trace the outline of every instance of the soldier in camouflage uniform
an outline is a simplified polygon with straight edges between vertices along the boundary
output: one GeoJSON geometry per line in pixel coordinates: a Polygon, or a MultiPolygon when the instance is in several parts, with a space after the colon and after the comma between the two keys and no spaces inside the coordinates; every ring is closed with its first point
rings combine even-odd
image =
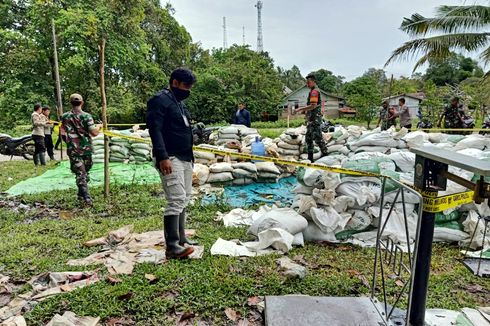
{"type": "Polygon", "coordinates": [[[66,137],[67,151],[70,161],[71,170],[76,176],[76,182],[78,189],[78,199],[88,206],[92,205],[92,200],[88,191],[88,173],[92,166],[92,154],[93,150],[91,136],[97,136],[100,128],[96,126],[91,115],[82,111],[83,99],[81,95],[73,93],[70,97],[70,102],[72,106],[72,110],[64,114],[61,118],[63,133],[66,137]]]}
{"type": "MultiPolygon", "coordinates": [[[[452,128],[456,129],[463,128],[464,126],[463,116],[460,112],[459,98],[456,97],[451,100],[451,105],[446,107],[445,107],[444,111],[439,120],[438,125],[440,128],[443,118],[444,120],[444,128],[452,128]]],[[[459,132],[454,132],[457,133],[459,132]]]]}
{"type": "Polygon", "coordinates": [[[308,155],[308,159],[313,163],[314,141],[319,146],[323,157],[327,154],[327,146],[323,138],[323,135],[321,129],[322,117],[320,104],[321,102],[321,97],[319,89],[316,86],[316,77],[311,74],[307,76],[307,85],[310,90],[307,100],[307,105],[308,106],[296,109],[296,112],[306,112],[307,124],[306,142],[308,155]]]}
{"type": "Polygon", "coordinates": [[[389,104],[388,101],[384,101],[381,108],[378,122],[377,126],[378,128],[381,124],[381,130],[387,130],[392,126],[396,126],[396,117],[392,109],[389,108],[389,104]]]}

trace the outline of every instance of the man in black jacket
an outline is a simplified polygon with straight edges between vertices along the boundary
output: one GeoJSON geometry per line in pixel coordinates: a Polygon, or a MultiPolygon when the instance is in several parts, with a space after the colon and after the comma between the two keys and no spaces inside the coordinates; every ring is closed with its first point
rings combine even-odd
{"type": "Polygon", "coordinates": [[[167,205],[164,215],[164,229],[166,245],[166,258],[187,258],[194,250],[192,245],[198,244],[186,238],[185,233],[186,207],[191,198],[193,165],[193,138],[190,114],[183,102],[190,94],[191,89],[196,80],[194,75],[189,69],[179,68],[171,72],[169,88],[165,88],[149,100],[147,104],[147,124],[152,142],[155,165],[159,171],[167,201],[167,205]],[[187,243],[190,247],[184,247],[187,243]]]}
{"type": "Polygon", "coordinates": [[[249,128],[251,127],[251,120],[250,113],[246,108],[246,106],[244,102],[240,103],[239,102],[238,109],[235,114],[234,120],[234,124],[240,125],[244,125],[249,128]]]}

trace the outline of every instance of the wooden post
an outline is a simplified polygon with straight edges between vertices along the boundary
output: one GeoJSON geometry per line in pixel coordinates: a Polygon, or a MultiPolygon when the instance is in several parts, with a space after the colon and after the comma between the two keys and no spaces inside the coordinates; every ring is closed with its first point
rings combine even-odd
{"type": "MultiPolygon", "coordinates": [[[[57,115],[58,121],[61,121],[61,117],[63,114],[63,106],[62,101],[60,81],[59,70],[58,58],[57,49],[57,42],[55,26],[54,19],[52,19],[52,33],[53,41],[54,61],[54,65],[56,85],[57,99],[57,115]]],[[[60,157],[63,161],[63,140],[60,143],[60,157]]],[[[61,131],[60,129],[58,137],[61,137],[61,131]]]]}
{"type": "MultiPolygon", "coordinates": [[[[105,61],[105,49],[106,41],[104,37],[99,44],[100,75],[100,88],[102,104],[102,111],[103,131],[107,130],[107,108],[105,88],[105,71],[104,67],[105,61]]],[[[109,165],[109,139],[107,135],[104,135],[104,196],[106,199],[109,195],[110,176],[109,165]]]]}

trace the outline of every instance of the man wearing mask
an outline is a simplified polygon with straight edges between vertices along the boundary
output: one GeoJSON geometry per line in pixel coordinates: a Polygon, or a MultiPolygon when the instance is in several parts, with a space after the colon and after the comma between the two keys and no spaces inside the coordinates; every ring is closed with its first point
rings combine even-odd
{"type": "Polygon", "coordinates": [[[192,192],[193,154],[193,138],[190,113],[183,102],[190,94],[191,89],[196,80],[195,76],[188,68],[177,68],[170,75],[169,88],[165,88],[149,100],[147,104],[147,113],[146,120],[153,146],[153,155],[156,167],[159,171],[167,201],[167,205],[164,215],[164,230],[166,246],[166,258],[175,259],[187,258],[195,249],[191,246],[197,244],[187,238],[185,234],[186,212],[186,207],[190,201],[192,192]]]}
{"type": "Polygon", "coordinates": [[[250,112],[246,109],[246,105],[243,102],[238,105],[238,109],[235,115],[234,122],[234,124],[240,125],[244,125],[249,128],[251,127],[251,121],[250,112]]]}
{"type": "Polygon", "coordinates": [[[323,135],[321,130],[322,116],[320,104],[321,104],[321,97],[319,89],[316,87],[317,81],[314,75],[311,74],[306,77],[307,81],[307,86],[310,90],[307,100],[307,106],[295,109],[296,112],[306,112],[307,118],[307,126],[306,141],[308,156],[308,160],[313,163],[314,151],[314,143],[315,141],[320,148],[323,157],[327,155],[327,146],[323,138],[323,135]]]}

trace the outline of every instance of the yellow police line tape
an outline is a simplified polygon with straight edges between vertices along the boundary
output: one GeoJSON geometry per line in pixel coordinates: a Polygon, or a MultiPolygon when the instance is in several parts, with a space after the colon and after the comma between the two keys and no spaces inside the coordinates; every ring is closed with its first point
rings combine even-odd
{"type": "MultiPolygon", "coordinates": [[[[288,165],[292,166],[316,169],[324,171],[356,176],[362,176],[393,179],[386,175],[375,173],[342,168],[331,167],[319,164],[286,160],[278,158],[258,156],[249,154],[220,150],[209,148],[194,146],[193,149],[195,151],[211,153],[222,156],[230,156],[238,158],[260,161],[271,162],[280,165],[288,165]]],[[[416,191],[420,192],[423,198],[423,210],[427,212],[436,213],[465,204],[473,202],[474,196],[474,191],[469,191],[445,196],[437,197],[435,192],[419,191],[410,185],[403,183],[405,185],[416,191]]],[[[104,134],[109,137],[118,137],[134,141],[147,143],[151,144],[151,140],[121,134],[106,130],[102,130],[104,134]]]]}

